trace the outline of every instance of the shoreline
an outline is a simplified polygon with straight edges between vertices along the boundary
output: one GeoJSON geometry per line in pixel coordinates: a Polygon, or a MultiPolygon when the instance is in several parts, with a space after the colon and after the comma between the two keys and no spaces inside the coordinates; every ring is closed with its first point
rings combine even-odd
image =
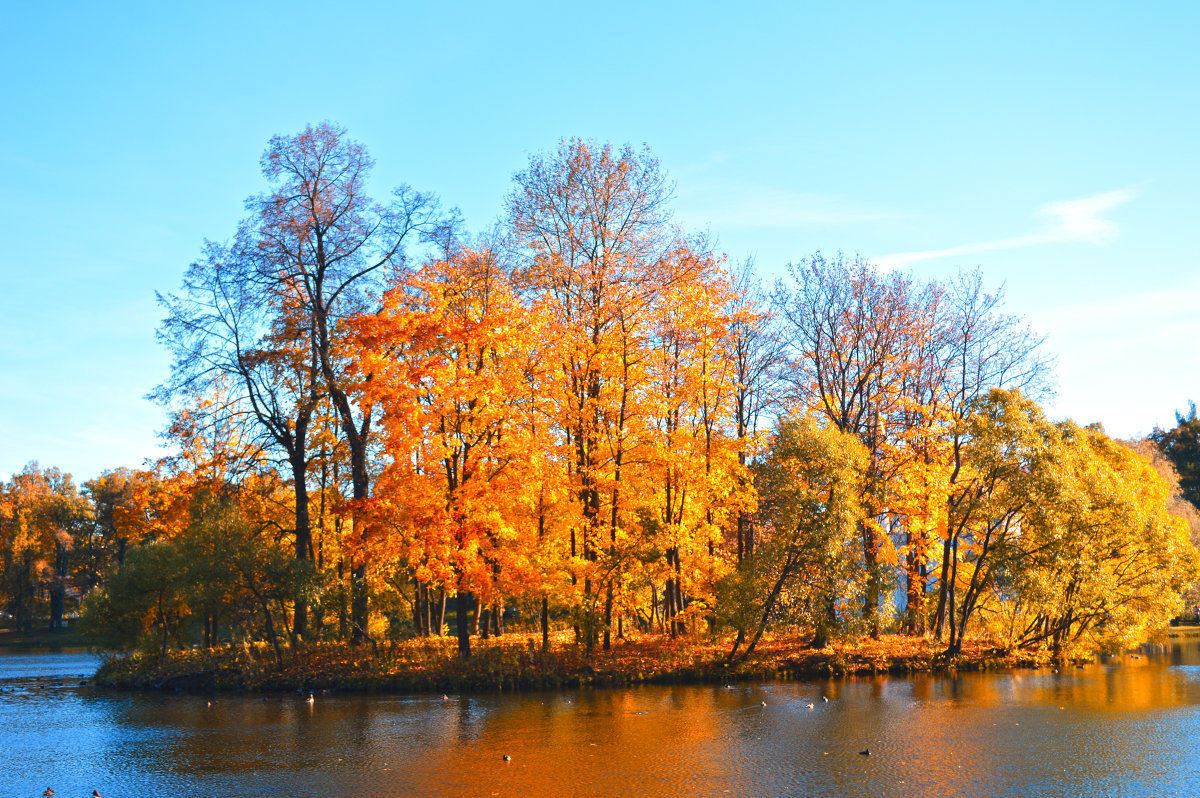
{"type": "Polygon", "coordinates": [[[99,653],[96,645],[74,629],[67,629],[60,632],[50,632],[40,628],[31,635],[25,635],[10,629],[0,629],[0,654],[12,652],[29,653],[99,653]]]}
{"type": "Polygon", "coordinates": [[[513,634],[475,643],[472,657],[465,661],[455,656],[452,639],[436,638],[381,645],[377,655],[369,646],[353,648],[339,644],[313,644],[285,654],[283,668],[278,668],[273,651],[262,644],[170,652],[161,664],[156,655],[135,654],[108,659],[95,675],[94,683],[100,687],[177,692],[274,692],[417,693],[506,692],[593,686],[624,687],[646,684],[715,684],[752,681],[796,681],[863,675],[1003,671],[1043,668],[1053,664],[1049,652],[1008,652],[990,640],[968,640],[961,655],[950,661],[941,656],[942,648],[924,639],[889,634],[881,639],[837,643],[820,650],[805,648],[799,639],[782,637],[764,641],[747,661],[724,665],[727,642],[659,639],[652,637],[616,642],[611,652],[595,651],[590,660],[573,644],[555,645],[545,654],[525,635],[513,634]]]}

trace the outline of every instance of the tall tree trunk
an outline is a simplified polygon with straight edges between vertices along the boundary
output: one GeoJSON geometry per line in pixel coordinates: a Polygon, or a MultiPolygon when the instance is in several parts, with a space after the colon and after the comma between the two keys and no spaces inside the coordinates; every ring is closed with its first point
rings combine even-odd
{"type": "MultiPolygon", "coordinates": [[[[611,651],[611,644],[612,618],[614,602],[614,595],[613,582],[616,577],[616,569],[614,564],[610,563],[609,571],[610,575],[606,583],[603,629],[603,650],[607,652],[611,651]]],[[[612,492],[612,507],[610,523],[610,536],[609,557],[615,564],[616,553],[619,490],[615,488],[612,492]]],[[[620,480],[620,465],[619,461],[620,453],[618,452],[616,479],[620,480]]]]}
{"type": "Polygon", "coordinates": [[[925,587],[923,573],[924,555],[912,548],[919,544],[909,532],[906,538],[909,548],[906,558],[906,633],[913,636],[923,636],[925,632],[925,587]]]}
{"type": "MultiPolygon", "coordinates": [[[[307,454],[302,448],[290,459],[295,493],[294,533],[295,541],[295,559],[301,563],[311,560],[313,544],[307,485],[307,454]]],[[[308,601],[302,591],[294,595],[294,610],[292,630],[294,640],[301,641],[308,635],[308,601]]],[[[304,439],[302,432],[298,429],[296,437],[302,443],[304,439]]]]}
{"type": "Polygon", "coordinates": [[[458,644],[458,654],[464,659],[469,658],[471,653],[470,640],[469,616],[473,599],[470,593],[461,590],[457,593],[456,604],[456,624],[458,644]]]}
{"type": "Polygon", "coordinates": [[[369,624],[368,588],[366,578],[366,563],[353,567],[351,574],[351,595],[350,618],[353,629],[352,633],[353,643],[361,643],[367,639],[367,631],[369,624]]]}
{"type": "Polygon", "coordinates": [[[663,610],[664,624],[673,639],[676,635],[676,630],[674,617],[678,610],[675,605],[675,594],[673,582],[673,578],[668,577],[664,586],[663,610]]]}
{"type": "Polygon", "coordinates": [[[822,649],[828,646],[833,632],[837,625],[836,602],[832,589],[823,598],[819,599],[822,605],[820,612],[824,618],[816,626],[813,639],[809,646],[814,649],[822,649]]]}
{"type": "Polygon", "coordinates": [[[863,618],[869,624],[871,638],[877,640],[881,637],[879,610],[881,591],[881,579],[878,558],[876,535],[868,524],[860,524],[864,551],[864,563],[867,574],[867,580],[863,610],[863,618]]]}
{"type": "Polygon", "coordinates": [[[950,569],[952,546],[949,531],[947,538],[943,543],[942,560],[939,579],[938,603],[936,612],[934,638],[940,643],[944,637],[944,629],[949,596],[952,591],[952,586],[950,582],[950,569]]]}
{"type": "MultiPolygon", "coordinates": [[[[763,610],[755,630],[741,655],[743,662],[752,653],[760,639],[767,625],[770,615],[781,592],[795,565],[795,559],[790,553],[784,563],[780,574],[763,604],[763,610]]],[[[732,662],[744,637],[744,630],[740,630],[735,642],[725,662],[732,662]]]]}
{"type": "MultiPolygon", "coordinates": [[[[320,361],[329,397],[339,416],[343,438],[348,448],[351,471],[352,497],[357,503],[367,500],[370,494],[370,480],[368,453],[373,412],[369,406],[362,410],[360,425],[355,424],[354,409],[340,384],[340,378],[333,365],[326,309],[318,302],[316,317],[320,361]]],[[[369,622],[369,600],[366,562],[351,568],[351,622],[355,643],[366,639],[369,622]]],[[[366,538],[365,530],[360,531],[356,528],[365,523],[362,518],[354,518],[352,522],[359,540],[366,538]]],[[[323,297],[322,287],[318,285],[316,291],[317,297],[323,297]]],[[[324,255],[319,253],[318,257],[323,263],[324,255]]]]}
{"type": "Polygon", "coordinates": [[[658,597],[656,584],[652,581],[650,586],[651,588],[651,608],[649,624],[652,631],[657,623],[659,627],[659,632],[662,633],[661,623],[659,622],[658,609],[659,602],[658,597]]]}
{"type": "Polygon", "coordinates": [[[340,640],[346,641],[350,635],[348,606],[346,598],[346,572],[344,559],[339,558],[336,571],[339,586],[338,597],[338,635],[340,640]]]}
{"type": "MultiPolygon", "coordinates": [[[[570,532],[570,555],[573,560],[577,555],[577,545],[576,530],[573,525],[570,532]]],[[[578,620],[578,614],[573,621],[572,626],[575,644],[579,645],[582,643],[581,630],[578,620]]],[[[571,568],[571,581],[573,588],[578,584],[578,578],[575,569],[571,568]]]]}
{"type": "Polygon", "coordinates": [[[441,637],[445,626],[445,616],[447,604],[447,592],[444,587],[439,593],[436,613],[434,617],[435,625],[435,632],[436,636],[441,637]]]}
{"type": "Polygon", "coordinates": [[[961,650],[961,642],[958,631],[956,604],[956,593],[955,586],[957,574],[957,560],[952,549],[950,560],[950,568],[948,578],[950,586],[947,596],[946,614],[949,630],[950,643],[946,654],[951,656],[956,655],[961,650]]]}
{"type": "Polygon", "coordinates": [[[50,595],[50,606],[49,631],[53,633],[62,632],[68,564],[68,552],[62,544],[55,544],[55,561],[54,576],[51,582],[50,595]]]}
{"type": "Polygon", "coordinates": [[[603,632],[603,643],[602,647],[605,652],[611,651],[612,631],[612,623],[614,600],[613,589],[611,579],[606,587],[603,632]]]}
{"type": "Polygon", "coordinates": [[[18,626],[26,637],[31,636],[33,632],[34,614],[34,588],[32,566],[33,568],[33,555],[27,548],[22,557],[22,566],[20,570],[19,586],[16,597],[15,618],[18,626]]]}
{"type": "Polygon", "coordinates": [[[157,606],[161,638],[160,649],[160,664],[165,663],[168,647],[168,630],[163,603],[163,596],[160,590],[157,596],[157,606]]]}
{"type": "Polygon", "coordinates": [[[674,603],[676,615],[672,620],[672,637],[686,634],[686,627],[683,621],[676,617],[686,609],[685,601],[682,589],[681,553],[677,547],[673,553],[675,577],[673,581],[674,597],[674,603]]]}
{"type": "Polygon", "coordinates": [[[419,580],[414,577],[411,579],[413,590],[413,601],[412,605],[413,615],[413,622],[415,635],[419,637],[424,637],[428,636],[428,630],[427,619],[428,615],[427,608],[427,603],[424,599],[424,586],[419,580]]]}

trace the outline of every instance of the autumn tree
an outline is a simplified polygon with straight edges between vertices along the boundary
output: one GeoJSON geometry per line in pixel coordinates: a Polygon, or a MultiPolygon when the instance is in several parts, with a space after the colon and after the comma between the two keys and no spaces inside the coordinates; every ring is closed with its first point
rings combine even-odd
{"type": "MultiPolygon", "coordinates": [[[[273,136],[260,164],[271,189],[246,201],[250,213],[230,246],[209,245],[205,262],[193,266],[185,282],[185,296],[166,300],[169,315],[162,334],[177,351],[175,377],[168,389],[184,388],[217,375],[237,386],[239,402],[247,406],[264,436],[285,456],[296,492],[295,553],[300,560],[312,557],[311,529],[307,491],[309,448],[305,434],[318,403],[325,398],[331,404],[347,454],[353,500],[365,500],[370,494],[369,446],[373,429],[373,408],[350,394],[345,377],[344,319],[376,307],[380,286],[389,273],[405,269],[405,246],[420,239],[450,243],[455,220],[439,214],[435,197],[400,186],[387,206],[375,203],[366,193],[366,181],[373,164],[365,149],[334,124],[322,123],[293,136],[273,136]]],[[[367,624],[366,564],[360,559],[353,566],[354,595],[352,620],[358,634],[364,634],[367,624]]],[[[294,623],[301,632],[306,628],[305,601],[298,596],[294,623]]]]}
{"type": "Polygon", "coordinates": [[[4,486],[0,500],[0,560],[6,604],[18,627],[27,635],[32,633],[36,617],[44,609],[48,618],[48,629],[52,632],[62,631],[68,592],[78,593],[76,573],[80,553],[76,546],[89,532],[92,516],[91,506],[79,492],[70,475],[55,468],[42,468],[36,463],[30,463],[4,486]]]}
{"type": "Polygon", "coordinates": [[[1120,648],[1143,638],[1150,625],[1163,622],[1180,607],[1182,591],[1197,574],[1197,553],[1188,538],[1187,522],[1169,512],[1170,487],[1143,458],[1108,438],[1098,427],[1081,428],[1071,422],[1050,423],[1036,403],[1016,392],[995,389],[975,403],[963,434],[964,467],[952,493],[948,533],[953,551],[947,591],[948,656],[961,652],[968,627],[978,615],[993,634],[1003,632],[1017,646],[1049,645],[1058,653],[1120,648]]]}
{"type": "Polygon", "coordinates": [[[373,539],[378,550],[400,558],[422,584],[440,584],[457,595],[456,621],[460,656],[470,656],[468,615],[473,605],[492,605],[493,614],[502,612],[503,598],[532,577],[525,548],[531,541],[518,534],[516,509],[532,486],[526,483],[531,459],[544,455],[548,442],[531,436],[522,406],[539,369],[532,354],[543,334],[535,314],[525,313],[494,253],[464,249],[450,258],[431,262],[387,292],[380,313],[355,319],[356,372],[364,377],[362,397],[379,409],[383,446],[390,460],[378,479],[381,493],[364,507],[375,523],[373,539]]]}
{"type": "MultiPolygon", "coordinates": [[[[405,269],[405,245],[419,240],[440,242],[447,248],[453,240],[456,217],[440,215],[436,198],[403,185],[394,190],[388,206],[377,205],[367,196],[365,183],[373,162],[362,145],[347,138],[345,130],[325,123],[289,137],[273,137],[262,159],[263,172],[272,190],[247,202],[253,213],[249,227],[257,250],[254,279],[281,299],[293,297],[307,321],[317,362],[349,456],[352,499],[362,501],[370,496],[369,446],[374,418],[370,402],[356,402],[348,391],[343,359],[344,320],[353,314],[368,312],[378,303],[378,287],[389,273],[405,269]]],[[[365,634],[367,623],[366,563],[355,564],[352,621],[358,634],[365,634]]]]}
{"type": "Polygon", "coordinates": [[[791,280],[777,285],[776,298],[793,361],[787,372],[800,412],[816,412],[857,437],[872,452],[867,486],[870,499],[862,525],[863,553],[870,575],[864,613],[876,635],[880,626],[878,603],[894,573],[903,576],[906,611],[902,627],[911,634],[924,635],[930,611],[926,598],[932,575],[937,574],[938,601],[934,626],[939,638],[943,632],[954,565],[946,518],[951,494],[963,468],[964,422],[975,402],[995,387],[1022,389],[1036,396],[1046,391],[1049,362],[1040,352],[1041,339],[1018,318],[1002,311],[1003,291],[986,291],[977,272],[961,273],[946,283],[917,284],[903,274],[881,275],[866,261],[827,260],[818,254],[791,269],[791,280]]]}
{"type": "Polygon", "coordinates": [[[968,626],[977,609],[997,590],[1001,576],[1024,568],[1026,526],[1044,522],[1042,515],[1053,511],[1054,495],[1058,494],[1065,474],[1061,464],[1056,461],[1057,431],[1036,404],[1017,393],[996,390],[974,403],[962,434],[961,464],[949,502],[946,538],[950,552],[948,573],[944,576],[945,610],[949,636],[947,654],[952,657],[961,650],[968,626]]]}
{"type": "Polygon", "coordinates": [[[283,658],[276,618],[286,615],[286,602],[304,594],[310,576],[303,564],[288,556],[276,515],[278,504],[273,494],[281,487],[269,478],[253,479],[235,489],[221,485],[204,486],[193,494],[186,533],[172,541],[181,556],[181,581],[189,607],[199,610],[212,625],[206,628],[206,644],[215,644],[218,628],[216,622],[222,611],[260,617],[263,637],[271,644],[278,666],[283,667],[283,658]]]}
{"type": "Polygon", "coordinates": [[[917,368],[926,306],[937,299],[929,292],[916,289],[908,277],[899,273],[879,274],[870,263],[858,258],[849,261],[840,255],[830,260],[819,253],[789,268],[790,281],[780,281],[776,288],[776,300],[784,325],[791,364],[787,376],[800,411],[821,414],[839,430],[856,436],[871,455],[864,484],[866,515],[860,522],[861,550],[869,579],[862,612],[876,637],[880,631],[880,603],[894,557],[890,539],[878,521],[887,510],[887,483],[897,459],[893,455],[899,417],[904,406],[904,383],[917,368]]]}
{"type": "MultiPolygon", "coordinates": [[[[1036,401],[1048,395],[1051,389],[1052,361],[1042,350],[1043,337],[1034,332],[1021,317],[1004,311],[1004,289],[989,290],[984,287],[981,273],[975,271],[958,273],[946,286],[945,313],[939,324],[935,390],[930,405],[930,416],[940,421],[941,441],[933,444],[944,447],[939,478],[942,489],[951,493],[960,479],[970,479],[964,472],[964,448],[967,441],[968,419],[992,389],[1016,390],[1036,401]]],[[[933,623],[936,637],[941,640],[945,626],[953,551],[951,537],[943,531],[941,535],[938,598],[933,623]]],[[[923,603],[924,596],[915,598],[923,603]]]]}
{"type": "Polygon", "coordinates": [[[747,475],[737,457],[738,439],[729,432],[733,424],[736,366],[728,355],[730,322],[725,311],[731,300],[729,279],[719,259],[683,242],[659,261],[660,284],[672,286],[651,305],[645,385],[640,394],[648,416],[644,458],[653,477],[654,533],[665,556],[664,613],[672,637],[684,631],[683,622],[677,618],[685,609],[685,593],[712,609],[711,587],[724,571],[717,548],[729,523],[728,505],[747,475]]]}
{"type": "Polygon", "coordinates": [[[787,620],[813,628],[812,646],[824,647],[840,624],[839,616],[850,601],[861,596],[867,578],[860,559],[845,554],[855,546],[862,515],[862,483],[869,465],[869,454],[855,436],[810,418],[782,419],[776,429],[768,457],[756,467],[762,539],[740,568],[722,581],[723,613],[737,631],[728,659],[732,661],[745,643],[742,658],[749,656],[786,596],[795,610],[787,620]]]}
{"type": "MultiPolygon", "coordinates": [[[[185,275],[181,294],[158,297],[167,312],[158,336],[174,353],[171,377],[153,395],[166,406],[175,400],[202,397],[190,410],[244,415],[253,438],[286,463],[295,495],[293,529],[295,557],[302,562],[312,560],[312,537],[308,491],[309,433],[315,410],[324,395],[324,381],[319,368],[310,319],[298,311],[294,294],[266,295],[255,275],[255,243],[242,237],[229,246],[207,243],[205,258],[192,264],[185,275]],[[217,394],[226,398],[222,403],[210,401],[217,394]]],[[[293,622],[298,638],[307,635],[307,601],[297,596],[293,622]]]]}
{"type": "MultiPolygon", "coordinates": [[[[754,275],[753,260],[748,258],[732,271],[733,284],[726,310],[728,321],[726,350],[731,369],[734,434],[736,438],[738,463],[744,470],[750,466],[761,449],[758,440],[762,420],[777,409],[780,397],[780,374],[784,364],[783,343],[770,308],[770,299],[754,275]]],[[[744,504],[736,509],[735,523],[736,557],[738,564],[753,554],[754,546],[753,514],[744,504]]],[[[746,481],[741,486],[740,495],[744,497],[751,485],[746,481]]]]}
{"type": "Polygon", "coordinates": [[[1060,473],[1073,490],[1058,492],[1038,523],[1028,524],[1022,542],[1029,563],[1017,572],[1014,588],[1024,602],[1015,620],[1017,645],[1030,645],[1045,641],[1058,653],[1120,651],[1138,643],[1181,611],[1183,591],[1200,575],[1200,558],[1190,540],[1186,520],[1170,513],[1170,488],[1146,460],[1106,436],[1098,425],[1081,428],[1069,421],[1056,424],[1062,453],[1060,473]]]}
{"type": "Polygon", "coordinates": [[[605,486],[617,485],[614,464],[602,446],[602,429],[619,422],[621,391],[613,386],[621,381],[620,331],[639,307],[649,304],[652,294],[668,288],[652,280],[652,267],[670,245],[665,229],[671,188],[656,159],[647,151],[565,139],[550,155],[536,154],[515,179],[516,185],[507,202],[508,227],[519,259],[518,278],[524,293],[548,313],[547,334],[560,344],[553,368],[559,371],[556,430],[569,454],[566,461],[581,513],[571,530],[571,555],[578,559],[573,578],[583,587],[579,598],[583,640],[589,652],[598,640],[596,562],[613,532],[604,529],[605,486]]]}
{"type": "Polygon", "coordinates": [[[129,547],[151,536],[155,503],[161,491],[161,482],[153,471],[117,468],[103,472],[100,476],[84,483],[84,489],[94,508],[95,532],[106,552],[109,566],[122,564],[129,547]]]}
{"type": "Polygon", "coordinates": [[[141,646],[148,652],[156,652],[161,660],[165,659],[170,643],[180,641],[186,614],[181,589],[181,562],[178,550],[167,541],[151,541],[131,551],[103,589],[92,595],[84,606],[82,628],[88,637],[111,649],[126,650],[141,646]]]}

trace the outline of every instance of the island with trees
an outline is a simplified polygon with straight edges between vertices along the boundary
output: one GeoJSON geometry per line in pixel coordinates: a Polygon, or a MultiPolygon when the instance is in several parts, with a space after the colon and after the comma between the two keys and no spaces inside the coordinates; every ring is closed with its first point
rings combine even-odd
{"type": "Polygon", "coordinates": [[[800,257],[774,285],[762,286],[751,262],[729,263],[704,235],[671,223],[672,183],[650,151],[569,138],[514,176],[501,220],[478,236],[432,194],[401,185],[380,201],[366,194],[372,159],[345,131],[327,122],[271,141],[261,161],[265,186],[230,239],[207,243],[177,292],[163,295],[160,337],[174,364],[152,397],[170,411],[171,455],[143,469],[117,468],[77,487],[69,475],[33,464],[0,486],[0,601],[16,634],[61,630],[69,617],[92,644],[117,652],[98,677],[111,685],[247,689],[463,689],[1036,664],[1126,650],[1151,638],[1196,601],[1200,428],[1195,412],[1140,442],[1113,441],[1099,426],[1049,420],[1040,404],[1052,387],[1052,366],[1037,336],[974,271],[933,283],[839,254],[800,257]]]}

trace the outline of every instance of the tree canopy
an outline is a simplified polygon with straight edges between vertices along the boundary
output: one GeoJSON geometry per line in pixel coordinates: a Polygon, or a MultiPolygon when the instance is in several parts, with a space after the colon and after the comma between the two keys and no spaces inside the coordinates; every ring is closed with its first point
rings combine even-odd
{"type": "Polygon", "coordinates": [[[649,150],[569,138],[516,173],[503,218],[487,235],[471,237],[434,196],[401,185],[382,203],[368,196],[371,156],[341,128],[326,123],[271,140],[261,162],[266,189],[247,200],[247,216],[226,242],[207,242],[176,294],[165,295],[161,337],[175,358],[155,397],[171,411],[173,454],[143,471],[115,470],[77,489],[67,475],[32,465],[0,487],[0,564],[6,609],[25,630],[43,616],[52,629],[76,611],[105,643],[163,654],[172,643],[265,639],[278,663],[308,641],[443,635],[452,620],[459,654],[469,658],[473,636],[539,628],[546,649],[552,626],[567,630],[588,657],[633,633],[672,638],[730,633],[730,659],[746,656],[770,629],[792,629],[819,647],[838,637],[894,631],[942,641],[951,656],[975,633],[1015,646],[1081,651],[1128,646],[1175,614],[1198,569],[1172,480],[1192,499],[1200,477],[1197,411],[1151,437],[1175,471],[1089,427],[1048,420],[1037,401],[1049,393],[1051,364],[1038,337],[974,271],[928,283],[839,254],[804,256],[768,291],[747,263],[731,266],[708,238],[672,224],[670,178],[649,150]]]}

